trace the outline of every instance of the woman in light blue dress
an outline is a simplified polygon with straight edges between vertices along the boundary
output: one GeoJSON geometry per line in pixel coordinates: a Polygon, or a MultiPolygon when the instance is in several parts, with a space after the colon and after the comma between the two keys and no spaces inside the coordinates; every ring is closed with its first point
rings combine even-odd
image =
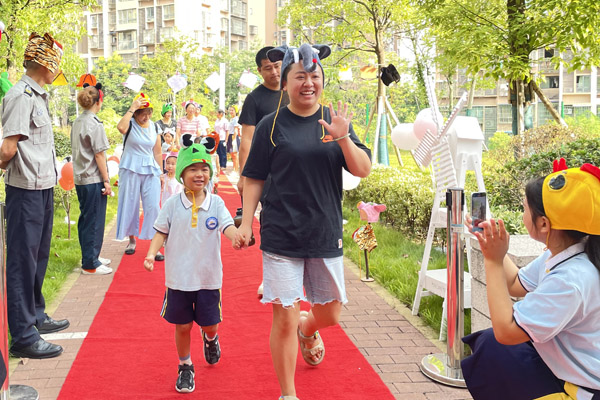
{"type": "MultiPolygon", "coordinates": [[[[135,97],[129,109],[116,126],[119,132],[124,135],[124,147],[119,166],[119,193],[117,217],[117,229],[116,238],[121,240],[129,236],[129,242],[124,254],[134,254],[136,246],[136,237],[143,240],[151,240],[154,234],[153,225],[158,215],[160,207],[160,180],[162,159],[160,135],[157,133],[155,125],[151,120],[153,106],[146,96],[142,93],[135,97]],[[141,199],[143,210],[143,223],[140,231],[140,219],[139,206],[141,199]]],[[[159,253],[155,258],[161,262],[165,257],[159,253]]]]}

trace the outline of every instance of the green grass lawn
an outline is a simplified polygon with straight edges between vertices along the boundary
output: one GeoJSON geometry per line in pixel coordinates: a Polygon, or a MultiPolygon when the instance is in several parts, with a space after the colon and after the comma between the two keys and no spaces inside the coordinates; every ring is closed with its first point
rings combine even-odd
{"type": "MultiPolygon", "coordinates": [[[[55,298],[70,273],[75,270],[79,273],[79,268],[81,264],[81,251],[78,239],[77,224],[76,224],[79,217],[79,203],[74,189],[68,192],[68,200],[70,204],[70,220],[76,223],[71,224],[70,235],[69,239],[69,227],[66,221],[66,211],[64,207],[55,201],[55,210],[53,230],[48,268],[42,291],[47,303],[51,303],[55,298]]],[[[108,226],[115,216],[117,209],[117,197],[109,197],[107,202],[106,225],[108,226]]],[[[67,193],[57,186],[55,189],[55,199],[59,196],[67,193]]],[[[118,191],[118,188],[113,186],[114,192],[118,191]]]]}
{"type": "MultiPolygon", "coordinates": [[[[418,274],[424,250],[424,243],[417,243],[395,230],[377,223],[372,223],[378,246],[369,255],[369,267],[370,275],[390,293],[411,308],[414,298],[418,281],[418,274]]],[[[344,207],[343,212],[344,219],[348,221],[344,228],[344,254],[362,268],[361,276],[365,276],[365,268],[364,251],[361,251],[351,237],[353,232],[366,222],[360,220],[358,210],[344,207]]],[[[422,297],[419,313],[424,322],[437,332],[440,328],[443,298],[437,296],[422,297]]],[[[434,248],[431,253],[429,269],[446,268],[446,255],[440,251],[434,248]]],[[[466,333],[470,333],[470,310],[466,310],[464,323],[466,333]]]]}

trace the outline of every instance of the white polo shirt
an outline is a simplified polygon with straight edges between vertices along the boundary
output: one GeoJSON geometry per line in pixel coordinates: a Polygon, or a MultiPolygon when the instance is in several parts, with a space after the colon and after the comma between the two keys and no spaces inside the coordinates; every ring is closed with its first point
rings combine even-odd
{"type": "Polygon", "coordinates": [[[557,377],[577,385],[600,390],[600,274],[584,252],[584,243],[577,243],[551,258],[549,250],[519,271],[518,277],[522,285],[528,292],[524,299],[514,304],[513,313],[516,322],[530,337],[536,349],[543,360],[557,377]]]}
{"type": "Polygon", "coordinates": [[[179,195],[173,196],[167,200],[160,211],[154,226],[156,230],[168,236],[165,246],[165,284],[168,288],[183,291],[194,291],[204,289],[220,289],[222,285],[221,236],[225,229],[234,224],[233,220],[223,201],[219,196],[207,193],[204,201],[199,209],[196,228],[191,228],[192,218],[192,204],[183,192],[179,195]]]}

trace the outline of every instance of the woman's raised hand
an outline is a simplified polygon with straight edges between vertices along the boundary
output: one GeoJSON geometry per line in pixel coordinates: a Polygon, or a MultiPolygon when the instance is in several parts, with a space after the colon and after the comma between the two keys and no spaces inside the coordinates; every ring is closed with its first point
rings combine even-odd
{"type": "Polygon", "coordinates": [[[332,138],[334,140],[342,138],[349,134],[349,126],[354,113],[350,112],[348,115],[348,104],[345,102],[342,109],[342,102],[338,101],[337,111],[338,112],[334,111],[333,105],[329,102],[329,108],[331,116],[331,122],[330,124],[323,120],[319,120],[319,123],[324,126],[327,131],[332,138]]]}
{"type": "Polygon", "coordinates": [[[134,99],[129,109],[129,110],[134,111],[134,112],[142,107],[147,102],[145,99],[141,98],[138,98],[134,99]]]}

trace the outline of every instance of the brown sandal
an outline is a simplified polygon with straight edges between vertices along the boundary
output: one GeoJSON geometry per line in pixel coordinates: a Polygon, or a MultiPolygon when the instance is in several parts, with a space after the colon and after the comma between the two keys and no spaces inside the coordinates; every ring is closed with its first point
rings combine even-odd
{"type": "MultiPolygon", "coordinates": [[[[301,331],[299,326],[298,329],[298,335],[301,352],[302,356],[306,363],[315,366],[319,364],[323,361],[325,353],[325,349],[323,341],[318,331],[317,331],[311,336],[305,336],[301,331]],[[307,344],[311,344],[318,340],[320,342],[311,348],[307,348],[307,344]],[[319,353],[320,355],[316,361],[312,358],[318,355],[319,353]]],[[[308,312],[304,311],[300,311],[300,316],[308,316],[308,312]]]]}

